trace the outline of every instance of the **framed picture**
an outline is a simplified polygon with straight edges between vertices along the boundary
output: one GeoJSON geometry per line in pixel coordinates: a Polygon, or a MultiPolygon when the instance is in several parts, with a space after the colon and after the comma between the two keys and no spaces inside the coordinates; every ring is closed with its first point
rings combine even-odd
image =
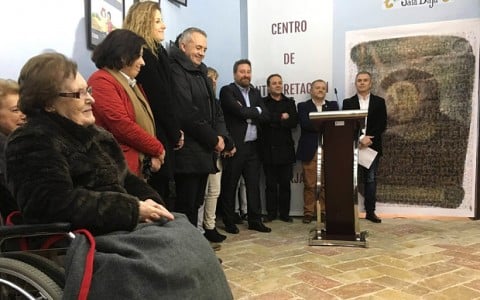
{"type": "Polygon", "coordinates": [[[124,0],[87,0],[86,3],[87,47],[91,50],[102,41],[108,33],[115,29],[122,27],[124,12],[124,0]]]}
{"type": "Polygon", "coordinates": [[[187,0],[170,0],[171,2],[180,4],[184,6],[187,6],[187,0]]]}

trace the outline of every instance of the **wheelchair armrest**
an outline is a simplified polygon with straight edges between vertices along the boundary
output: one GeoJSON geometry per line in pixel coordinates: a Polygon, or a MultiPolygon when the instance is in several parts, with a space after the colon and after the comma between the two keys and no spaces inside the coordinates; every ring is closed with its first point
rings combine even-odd
{"type": "Polygon", "coordinates": [[[0,226],[0,240],[6,238],[22,236],[29,236],[46,234],[47,235],[51,234],[66,233],[70,231],[71,227],[71,223],[51,223],[49,224],[27,224],[8,226],[0,226]]]}
{"type": "Polygon", "coordinates": [[[16,244],[20,245],[20,249],[25,248],[27,244],[22,248],[22,240],[25,241],[30,238],[35,239],[39,238],[48,240],[50,236],[54,241],[58,240],[58,236],[65,236],[73,237],[70,232],[71,227],[71,223],[52,223],[48,224],[27,224],[7,226],[0,226],[0,253],[6,252],[16,248],[9,246],[12,242],[16,244]],[[57,238],[53,237],[57,235],[57,238]]]}

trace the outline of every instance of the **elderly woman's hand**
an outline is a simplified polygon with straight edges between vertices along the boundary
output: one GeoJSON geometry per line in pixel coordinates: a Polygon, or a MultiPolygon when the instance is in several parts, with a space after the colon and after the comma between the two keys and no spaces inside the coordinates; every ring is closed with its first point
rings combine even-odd
{"type": "Polygon", "coordinates": [[[163,217],[170,221],[174,219],[174,216],[162,205],[158,203],[151,199],[147,199],[143,201],[139,201],[139,222],[145,222],[149,223],[154,222],[159,220],[163,217]]]}

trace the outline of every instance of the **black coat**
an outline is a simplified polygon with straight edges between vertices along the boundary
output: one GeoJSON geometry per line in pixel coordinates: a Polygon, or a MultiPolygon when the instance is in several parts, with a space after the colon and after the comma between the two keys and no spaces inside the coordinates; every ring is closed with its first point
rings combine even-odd
{"type": "Polygon", "coordinates": [[[250,85],[249,93],[250,107],[247,106],[241,91],[235,83],[230,83],[230,84],[222,87],[220,91],[220,103],[225,117],[225,121],[228,131],[233,139],[237,149],[243,148],[245,136],[247,129],[247,119],[250,119],[252,123],[257,126],[257,138],[261,136],[261,130],[260,121],[264,121],[268,120],[268,110],[265,105],[258,89],[257,89],[250,85]],[[261,114],[256,107],[260,107],[262,111],[261,114]]]}
{"type": "Polygon", "coordinates": [[[295,162],[295,148],[292,136],[292,129],[296,128],[298,121],[298,117],[294,99],[285,97],[282,93],[282,97],[280,101],[275,100],[269,96],[262,98],[269,112],[269,116],[267,122],[262,122],[261,139],[260,137],[262,159],[264,164],[287,164],[295,162]],[[282,113],[289,113],[289,118],[285,120],[281,120],[282,113]]]}
{"type": "Polygon", "coordinates": [[[184,146],[176,154],[176,168],[175,173],[182,174],[194,174],[215,173],[218,171],[216,166],[217,154],[213,151],[218,142],[218,136],[223,136],[227,150],[233,149],[233,144],[228,134],[225,124],[222,111],[215,97],[211,83],[207,76],[207,67],[203,64],[197,67],[191,61],[178,47],[172,47],[170,53],[172,74],[178,98],[176,104],[179,112],[179,118],[181,127],[185,134],[184,146]]]}
{"type": "Polygon", "coordinates": [[[141,69],[136,79],[138,83],[143,89],[149,102],[155,121],[157,138],[161,141],[166,151],[165,161],[158,173],[158,174],[166,177],[173,178],[175,158],[175,152],[173,149],[180,138],[180,124],[177,117],[178,112],[174,109],[176,100],[174,92],[169,60],[165,50],[160,44],[157,58],[148,48],[144,48],[143,57],[145,64],[141,69]]]}
{"type": "Polygon", "coordinates": [[[15,198],[26,222],[33,223],[70,222],[74,228],[85,228],[96,234],[101,234],[119,230],[133,230],[139,221],[139,201],[150,198],[162,203],[160,197],[151,187],[128,170],[121,148],[109,132],[96,126],[83,127],[55,113],[42,113],[29,117],[27,124],[17,129],[9,138],[6,150],[6,163],[7,183],[15,198]]]}
{"type": "Polygon", "coordinates": [[[6,144],[7,138],[3,133],[0,133],[0,213],[4,220],[5,220],[8,215],[12,212],[18,210],[16,203],[6,185],[5,178],[5,156],[4,149],[6,144]]]}
{"type": "MultiPolygon", "coordinates": [[[[387,113],[386,109],[385,100],[381,97],[370,94],[367,121],[366,135],[373,136],[371,148],[377,151],[379,155],[382,155],[382,135],[386,129],[387,123],[387,113]]],[[[356,110],[360,109],[360,105],[358,95],[352,97],[344,100],[342,110],[356,110]]]]}

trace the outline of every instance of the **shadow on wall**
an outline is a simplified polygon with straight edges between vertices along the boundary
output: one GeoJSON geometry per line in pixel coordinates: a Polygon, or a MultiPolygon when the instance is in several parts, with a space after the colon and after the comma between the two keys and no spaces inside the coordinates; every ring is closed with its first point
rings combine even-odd
{"type": "Polygon", "coordinates": [[[73,53],[71,55],[72,59],[77,62],[80,74],[86,79],[88,79],[92,73],[97,69],[94,64],[91,60],[91,51],[87,48],[87,44],[86,27],[85,18],[81,18],[79,22],[76,29],[73,49],[73,53]]]}
{"type": "Polygon", "coordinates": [[[378,40],[359,44],[352,48],[351,57],[359,69],[371,72],[373,77],[373,92],[385,98],[388,112],[388,127],[383,140],[384,155],[380,165],[377,192],[379,202],[447,208],[458,208],[464,199],[463,179],[472,107],[472,97],[475,69],[475,59],[470,43],[463,38],[452,36],[417,36],[412,37],[378,40]]]}

